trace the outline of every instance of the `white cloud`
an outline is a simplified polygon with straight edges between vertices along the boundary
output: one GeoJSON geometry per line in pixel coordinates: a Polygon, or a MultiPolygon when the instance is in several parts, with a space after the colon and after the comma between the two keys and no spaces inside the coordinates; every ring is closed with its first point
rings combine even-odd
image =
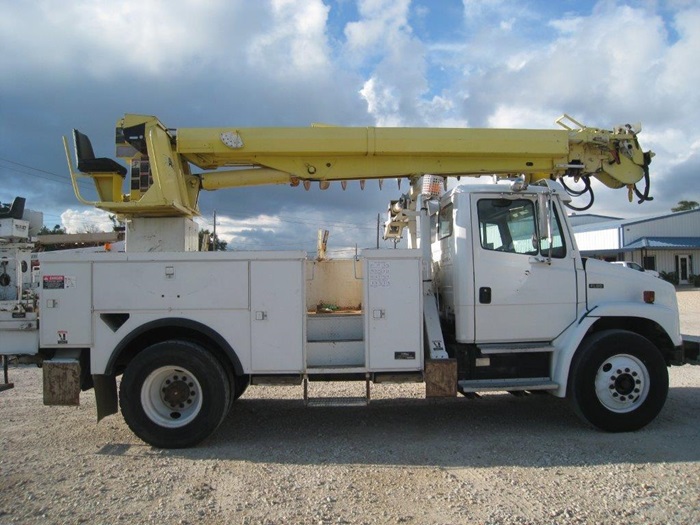
{"type": "Polygon", "coordinates": [[[81,211],[72,209],[68,209],[61,214],[61,219],[62,227],[69,233],[79,233],[108,232],[113,230],[113,223],[110,219],[108,213],[100,210],[85,210],[81,211]]]}
{"type": "Polygon", "coordinates": [[[366,81],[360,93],[367,104],[367,112],[374,116],[377,126],[400,126],[402,123],[402,118],[400,112],[400,96],[396,93],[394,85],[386,85],[379,79],[373,76],[366,81]]]}
{"type": "MultiPolygon", "coordinates": [[[[618,208],[620,200],[627,201],[622,193],[603,188],[597,190],[595,209],[598,213],[610,210],[628,215],[664,211],[667,204],[663,193],[669,186],[663,182],[673,176],[674,169],[690,157],[691,145],[699,140],[700,70],[691,66],[700,52],[700,34],[694,28],[700,27],[700,10],[696,7],[677,11],[670,22],[648,6],[604,1],[597,4],[591,13],[574,17],[568,15],[544,22],[554,31],[546,43],[520,34],[518,19],[511,26],[510,36],[489,29],[472,33],[467,40],[468,52],[453,55],[452,60],[459,61],[464,72],[461,89],[468,94],[462,107],[466,117],[483,125],[498,127],[553,128],[553,119],[566,112],[589,126],[610,127],[621,123],[641,121],[645,131],[639,136],[643,149],[654,149],[658,154],[652,165],[652,195],[656,194],[656,201],[642,206],[630,205],[618,208]]],[[[501,3],[476,5],[467,1],[466,14],[474,28],[480,20],[497,19],[503,15],[501,3]]]]}
{"type": "Polygon", "coordinates": [[[660,75],[657,80],[660,87],[668,97],[673,97],[682,103],[682,109],[697,110],[699,97],[698,92],[698,85],[700,85],[700,68],[693,66],[697,63],[700,50],[700,33],[698,29],[700,25],[700,8],[696,8],[681,12],[674,19],[674,23],[679,35],[678,41],[674,43],[660,59],[664,67],[659,71],[660,75]]]}
{"type": "MultiPolygon", "coordinates": [[[[587,17],[551,21],[550,26],[567,28],[543,48],[538,42],[530,42],[530,48],[514,48],[490,66],[482,62],[479,67],[482,73],[465,79],[471,93],[480,93],[479,101],[488,108],[487,115],[503,105],[536,108],[558,108],[556,112],[577,112],[582,119],[591,115],[599,125],[613,124],[619,121],[638,119],[645,115],[659,121],[675,117],[697,106],[699,92],[694,87],[700,80],[697,68],[688,67],[690,54],[700,52],[700,36],[688,29],[693,23],[700,24],[700,11],[685,12],[676,19],[680,38],[675,44],[669,44],[666,30],[661,17],[645,9],[603,2],[587,17]],[[503,63],[511,66],[504,70],[503,63]]],[[[471,57],[466,57],[463,68],[474,68],[471,57]]],[[[488,49],[493,41],[483,40],[479,44],[488,49]]]]}
{"type": "Polygon", "coordinates": [[[376,54],[383,55],[387,48],[404,39],[411,31],[407,21],[409,10],[410,0],[358,0],[358,10],[361,17],[360,21],[348,23],[345,28],[345,35],[347,39],[347,47],[350,52],[359,54],[363,59],[376,54]]]}
{"type": "Polygon", "coordinates": [[[470,19],[476,19],[481,18],[486,14],[494,12],[499,12],[504,4],[504,0],[463,0],[465,18],[470,19]]]}
{"type": "Polygon", "coordinates": [[[243,220],[229,217],[224,215],[217,217],[217,236],[226,241],[234,247],[240,244],[248,244],[252,233],[258,234],[263,233],[273,233],[279,230],[282,225],[279,217],[263,214],[254,217],[250,217],[243,220]]]}
{"type": "Polygon", "coordinates": [[[0,70],[33,71],[37,69],[61,76],[78,74],[82,77],[101,79],[123,77],[125,70],[141,78],[155,76],[170,78],[183,74],[193,75],[218,71],[229,71],[243,75],[248,66],[269,68],[273,72],[284,66],[284,72],[295,70],[306,72],[329,64],[324,34],[328,8],[319,0],[273,0],[269,3],[241,1],[146,0],[115,2],[108,0],[77,0],[70,2],[10,2],[3,5],[3,16],[0,20],[0,38],[13,53],[4,52],[0,58],[0,70]]]}
{"type": "MultiPolygon", "coordinates": [[[[346,25],[345,32],[347,40],[345,51],[352,61],[364,63],[370,66],[370,71],[360,93],[367,104],[367,110],[378,126],[440,126],[464,124],[466,120],[455,114],[454,99],[442,93],[432,95],[428,75],[428,44],[416,36],[409,22],[409,11],[410,5],[408,1],[394,2],[387,0],[366,0],[359,3],[360,20],[346,25]]],[[[429,7],[423,6],[417,16],[424,18],[429,15],[429,7]]]]}
{"type": "Polygon", "coordinates": [[[515,22],[515,18],[510,18],[506,20],[502,20],[499,25],[499,28],[504,31],[511,31],[515,22]]]}
{"type": "Polygon", "coordinates": [[[519,105],[499,104],[488,118],[488,127],[501,128],[550,129],[554,126],[554,115],[548,115],[546,110],[539,108],[530,108],[519,105]]]}
{"type": "Polygon", "coordinates": [[[14,2],[4,5],[4,22],[0,22],[0,29],[15,49],[21,49],[23,53],[3,53],[2,69],[13,67],[23,70],[41,66],[45,71],[64,72],[79,70],[81,74],[98,77],[110,76],[124,67],[134,67],[145,73],[156,73],[183,60],[195,49],[201,27],[198,22],[208,11],[204,4],[199,9],[191,9],[187,2],[175,0],[166,4],[156,0],[117,3],[104,0],[81,0],[68,3],[34,2],[27,4],[14,2]],[[188,24],[181,18],[185,12],[188,24]]]}
{"type": "Polygon", "coordinates": [[[329,8],[319,0],[273,0],[272,4],[270,25],[268,29],[253,36],[247,51],[248,62],[254,67],[260,67],[277,76],[285,76],[292,72],[304,74],[318,74],[330,66],[329,48],[327,44],[326,25],[329,8]]]}

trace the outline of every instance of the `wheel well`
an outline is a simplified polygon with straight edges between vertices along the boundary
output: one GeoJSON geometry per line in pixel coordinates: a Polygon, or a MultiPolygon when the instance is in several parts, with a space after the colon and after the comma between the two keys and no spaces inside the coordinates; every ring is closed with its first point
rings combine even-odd
{"type": "Polygon", "coordinates": [[[121,374],[132,359],[149,346],[158,342],[176,339],[200,344],[212,353],[221,363],[225,368],[227,374],[242,375],[243,369],[235,352],[218,333],[205,326],[190,320],[180,319],[171,319],[148,323],[130,334],[115,348],[107,368],[107,373],[117,375],[121,374]]]}
{"type": "Polygon", "coordinates": [[[674,355],[674,347],[671,340],[663,328],[657,323],[649,319],[632,317],[606,317],[600,319],[593,324],[587,333],[587,335],[605,330],[614,329],[620,329],[632,332],[640,335],[651,341],[661,352],[667,364],[670,365],[674,355]]]}

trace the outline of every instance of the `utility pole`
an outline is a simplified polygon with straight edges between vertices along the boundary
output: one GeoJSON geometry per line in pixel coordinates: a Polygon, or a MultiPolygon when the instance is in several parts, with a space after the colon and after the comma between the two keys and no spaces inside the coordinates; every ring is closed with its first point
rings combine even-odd
{"type": "Polygon", "coordinates": [[[376,239],[376,248],[379,249],[380,237],[380,214],[378,214],[377,217],[376,239]]]}
{"type": "Polygon", "coordinates": [[[214,210],[213,215],[213,225],[212,242],[212,246],[211,251],[216,251],[217,249],[217,241],[216,228],[217,224],[216,217],[216,210],[214,210]]]}

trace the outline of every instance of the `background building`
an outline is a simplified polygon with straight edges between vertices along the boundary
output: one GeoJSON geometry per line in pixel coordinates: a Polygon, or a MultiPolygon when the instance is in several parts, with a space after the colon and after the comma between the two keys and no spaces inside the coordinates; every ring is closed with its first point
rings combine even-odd
{"type": "Polygon", "coordinates": [[[661,273],[676,273],[680,284],[690,284],[693,276],[700,274],[700,208],[691,211],[668,213],[643,218],[621,219],[587,214],[569,216],[578,246],[583,256],[593,257],[610,261],[635,261],[646,269],[655,270],[661,273]]]}

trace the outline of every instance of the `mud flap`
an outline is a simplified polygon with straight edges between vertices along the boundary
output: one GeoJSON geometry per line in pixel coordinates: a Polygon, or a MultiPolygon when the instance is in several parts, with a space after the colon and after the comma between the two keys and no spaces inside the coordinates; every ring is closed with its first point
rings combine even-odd
{"type": "Polygon", "coordinates": [[[700,336],[683,335],[683,345],[674,349],[675,350],[671,362],[672,365],[681,365],[687,363],[696,364],[700,364],[700,336]]]}
{"type": "Polygon", "coordinates": [[[97,416],[98,422],[110,415],[117,413],[118,409],[118,405],[116,383],[116,379],[114,375],[92,375],[94,386],[97,409],[97,416]]]}

